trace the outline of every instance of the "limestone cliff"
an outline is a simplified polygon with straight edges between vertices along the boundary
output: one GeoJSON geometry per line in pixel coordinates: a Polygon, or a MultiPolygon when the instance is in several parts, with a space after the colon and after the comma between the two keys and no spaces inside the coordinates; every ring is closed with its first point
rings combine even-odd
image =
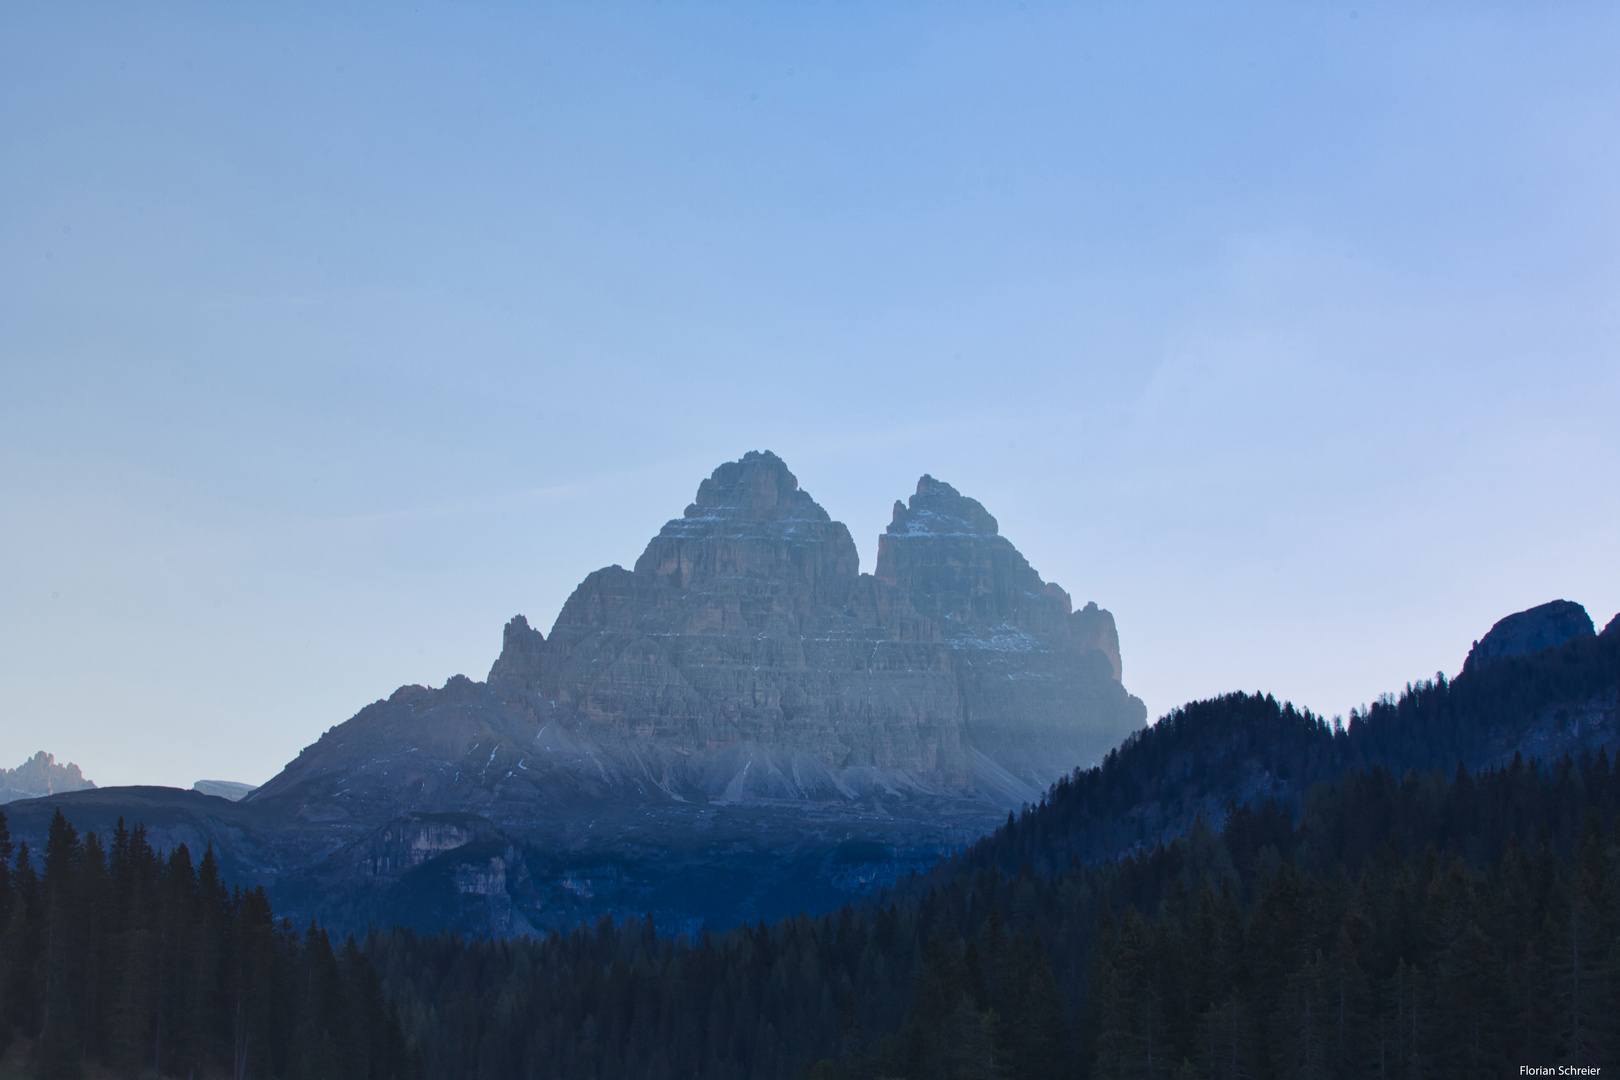
{"type": "Polygon", "coordinates": [[[282,884],[285,895],[349,897],[345,889],[406,890],[406,879],[435,875],[444,913],[461,908],[497,866],[534,920],[562,922],[581,904],[660,902],[691,913],[671,899],[671,882],[690,879],[693,897],[714,897],[713,875],[758,863],[728,918],[750,910],[749,890],[764,889],[756,910],[797,903],[794,891],[863,888],[920,865],[989,828],[1075,767],[1092,764],[1145,721],[1145,707],[1121,686],[1119,643],[1112,616],[1092,603],[1076,613],[1065,590],[1040,578],[981,504],[926,475],[880,539],[874,574],[862,574],[851,533],[815,502],[776,455],[758,451],[714,470],[681,516],[666,523],[630,569],[611,565],[585,577],[545,635],[515,616],[485,683],[456,676],[442,688],[404,687],[327,732],[242,804],[246,813],[298,824],[302,885],[282,884]],[[500,832],[457,843],[478,853],[478,875],[436,871],[437,814],[473,815],[500,832]],[[394,849],[430,853],[415,865],[394,849]]]}
{"type": "Polygon", "coordinates": [[[1092,764],[1146,719],[1144,706],[1121,687],[1119,643],[1111,614],[1092,603],[1076,613],[1065,590],[1040,578],[980,503],[925,475],[880,538],[874,574],[861,574],[854,540],[798,483],[781,458],[758,451],[714,470],[685,511],[654,536],[632,570],[613,565],[588,575],[567,601],[547,637],[515,616],[485,684],[457,678],[441,690],[407,687],[325,734],[252,799],[295,801],[306,818],[371,817],[380,812],[452,809],[522,815],[525,807],[586,805],[601,799],[647,797],[711,803],[963,797],[1000,808],[1018,807],[1077,766],[1092,764]]]}
{"type": "Polygon", "coordinates": [[[650,542],[632,571],[612,566],[589,576],[565,605],[545,645],[534,686],[548,723],[605,747],[656,761],[671,789],[708,797],[827,798],[881,791],[980,793],[1005,802],[1022,802],[1074,767],[1094,761],[1145,719],[1145,710],[1118,683],[1118,644],[1111,617],[1093,604],[1077,616],[1065,591],[1040,579],[980,504],[927,475],[880,540],[875,575],[861,574],[851,535],[806,493],[779,457],[757,452],[721,467],[701,485],[694,503],[650,542]]]}

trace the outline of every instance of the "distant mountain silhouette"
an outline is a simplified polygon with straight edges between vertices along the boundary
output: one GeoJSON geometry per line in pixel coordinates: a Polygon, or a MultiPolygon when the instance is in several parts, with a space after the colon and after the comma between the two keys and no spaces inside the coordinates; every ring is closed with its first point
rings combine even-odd
{"type": "Polygon", "coordinates": [[[16,800],[41,797],[55,793],[93,788],[96,784],[84,778],[78,764],[57,765],[53,755],[40,751],[15,769],[0,769],[0,803],[8,803],[16,800]]]}

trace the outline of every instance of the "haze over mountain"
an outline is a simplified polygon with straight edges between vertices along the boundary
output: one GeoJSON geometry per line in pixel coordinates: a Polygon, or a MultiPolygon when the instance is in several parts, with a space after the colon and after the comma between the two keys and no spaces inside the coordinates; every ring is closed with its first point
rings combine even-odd
{"type": "Polygon", "coordinates": [[[53,755],[40,751],[15,769],[0,768],[0,803],[8,803],[15,800],[40,797],[58,792],[72,791],[96,787],[94,783],[83,777],[80,767],[72,762],[58,766],[53,755]]]}
{"type": "Polygon", "coordinates": [[[1076,613],[1062,588],[1042,581],[979,503],[926,475],[881,538],[875,575],[858,574],[856,549],[846,527],[830,518],[774,454],[755,452],[715,470],[683,515],[665,525],[630,571],[615,565],[588,575],[563,608],[548,639],[515,617],[485,684],[454,678],[441,692],[406,688],[322,737],[252,797],[257,804],[287,803],[370,817],[372,800],[403,808],[427,803],[516,813],[619,793],[700,802],[857,800],[908,795],[969,798],[1006,809],[1029,801],[1074,766],[1092,762],[1145,719],[1145,707],[1121,687],[1119,644],[1111,615],[1091,604],[1076,613]]]}
{"type": "MultiPolygon", "coordinates": [[[[515,616],[485,682],[457,676],[438,689],[407,685],[327,732],[270,781],[233,806],[141,788],[140,817],[175,840],[216,845],[278,893],[278,905],[346,922],[388,917],[425,923],[458,921],[509,933],[602,910],[659,908],[668,919],[724,923],[808,902],[815,906],[919,868],[985,831],[1076,767],[1093,763],[1146,720],[1144,704],[1124,689],[1119,641],[1112,614],[1040,578],[981,504],[928,475],[893,510],[872,574],[860,574],[854,543],[772,452],[752,452],[713,471],[682,516],[667,522],[632,568],[603,567],[580,583],[547,636],[515,616]]],[[[120,795],[89,802],[111,815],[120,795]]]]}

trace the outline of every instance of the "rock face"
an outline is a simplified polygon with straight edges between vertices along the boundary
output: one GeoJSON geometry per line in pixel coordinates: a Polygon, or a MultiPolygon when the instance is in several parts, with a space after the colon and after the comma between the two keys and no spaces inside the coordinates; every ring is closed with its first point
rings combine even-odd
{"type": "Polygon", "coordinates": [[[551,725],[648,762],[661,786],[697,798],[836,798],[876,792],[981,793],[1014,804],[1030,799],[1064,772],[1094,760],[1145,719],[1145,710],[1118,682],[1118,647],[1111,616],[1093,605],[1076,615],[1064,590],[1041,581],[980,504],[926,475],[880,539],[875,575],[862,575],[850,533],[810,498],[778,457],[754,452],[715,471],[682,517],[667,524],[630,571],[610,566],[589,576],[564,606],[538,664],[502,655],[490,677],[524,666],[551,725]]]}
{"type": "Polygon", "coordinates": [[[40,797],[56,793],[94,788],[96,784],[84,778],[78,764],[57,765],[53,755],[40,751],[15,769],[0,769],[0,804],[17,800],[40,797]]]}
{"type": "Polygon", "coordinates": [[[1056,778],[1098,759],[1146,718],[1143,704],[1123,690],[1113,617],[1093,604],[1075,613],[1067,593],[1039,577],[979,503],[926,475],[880,539],[875,574],[862,574],[851,535],[809,496],[779,457],[756,452],[716,469],[682,517],[667,523],[630,570],[615,565],[593,573],[573,592],[547,638],[516,616],[505,628],[502,651],[484,684],[458,678],[439,691],[408,687],[330,732],[252,798],[257,801],[297,800],[309,815],[329,815],[357,802],[391,804],[396,811],[451,808],[499,815],[642,796],[710,805],[762,801],[821,802],[918,797],[969,799],[1003,811],[1033,800],[1056,778]]]}
{"type": "Polygon", "coordinates": [[[1531,654],[1557,647],[1574,638],[1595,636],[1593,622],[1582,605],[1565,600],[1557,600],[1508,616],[1494,624],[1485,637],[1474,643],[1464,665],[1465,672],[1505,658],[1531,654]]]}
{"type": "Polygon", "coordinates": [[[817,504],[775,454],[754,452],[714,470],[683,515],[667,523],[629,570],[615,565],[591,573],[568,599],[547,636],[515,616],[485,682],[455,676],[440,690],[408,685],[328,731],[269,782],[230,807],[275,900],[291,914],[353,927],[397,921],[508,934],[610,914],[653,912],[666,925],[723,924],[833,904],[922,866],[989,829],[1075,767],[1092,764],[1145,720],[1145,706],[1122,687],[1119,643],[1112,616],[1093,603],[1076,612],[1066,591],[1040,578],[978,502],[925,475],[880,539],[874,574],[862,574],[851,533],[817,504]]]}
{"type": "Polygon", "coordinates": [[[520,614],[511,619],[504,628],[502,651],[490,670],[488,681],[492,687],[501,687],[520,694],[526,686],[533,686],[539,678],[545,646],[544,636],[530,627],[525,617],[520,614]]]}

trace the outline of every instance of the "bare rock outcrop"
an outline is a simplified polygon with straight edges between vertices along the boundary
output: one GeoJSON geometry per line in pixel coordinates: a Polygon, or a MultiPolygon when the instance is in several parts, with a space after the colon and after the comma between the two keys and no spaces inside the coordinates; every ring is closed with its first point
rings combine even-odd
{"type": "Polygon", "coordinates": [[[1111,614],[1092,603],[1076,613],[1065,590],[1042,580],[977,501],[926,475],[880,539],[874,574],[862,574],[850,531],[818,505],[777,455],[756,451],[716,469],[681,516],[665,524],[630,570],[614,565],[590,574],[566,601],[548,636],[517,615],[504,628],[502,650],[484,684],[458,677],[440,690],[406,687],[328,732],[250,799],[293,805],[304,820],[370,820],[381,814],[455,809],[520,821],[550,809],[650,799],[698,804],[809,803],[946,798],[1003,811],[1033,800],[1056,778],[1097,760],[1145,720],[1145,707],[1121,686],[1118,637],[1111,614]]]}
{"type": "Polygon", "coordinates": [[[491,668],[487,680],[490,685],[506,687],[520,692],[532,689],[538,684],[543,661],[545,638],[539,631],[532,629],[524,616],[520,614],[509,620],[503,631],[503,648],[491,668]]]}
{"type": "Polygon", "coordinates": [[[874,574],[862,574],[851,533],[813,500],[777,455],[757,451],[715,469],[682,515],[663,526],[631,568],[608,566],[584,578],[545,635],[515,616],[485,683],[455,676],[443,688],[405,687],[331,729],[240,805],[248,816],[297,825],[299,877],[277,887],[341,918],[427,920],[411,906],[428,888],[445,920],[498,877],[535,925],[555,925],[615,906],[673,912],[676,919],[748,917],[822,895],[893,879],[992,827],[1074,768],[1094,763],[1145,721],[1145,706],[1122,687],[1118,635],[1111,615],[1093,603],[1076,612],[1066,591],[1040,578],[980,503],[925,475],[880,539],[874,574]],[[721,903],[715,882],[730,874],[744,890],[721,903]],[[446,813],[482,823],[452,835],[446,813]]]}
{"type": "Polygon", "coordinates": [[[45,796],[57,793],[96,788],[95,784],[84,777],[79,766],[73,763],[59,765],[51,754],[41,750],[15,769],[0,768],[0,803],[45,796]]]}
{"type": "Polygon", "coordinates": [[[632,571],[612,566],[589,576],[565,605],[546,643],[537,695],[548,720],[574,735],[657,763],[662,781],[696,797],[826,798],[878,792],[980,793],[1016,805],[1071,769],[1094,761],[1145,719],[1145,709],[1118,682],[1118,646],[1110,615],[1091,605],[1076,617],[1067,592],[1041,580],[980,504],[926,475],[880,539],[875,574],[861,574],[851,535],[807,494],[779,457],[758,451],[714,471],[687,510],[654,537],[632,571]]]}
{"type": "Polygon", "coordinates": [[[1566,600],[1556,600],[1508,616],[1495,623],[1485,637],[1474,643],[1465,661],[1463,670],[1468,671],[1502,659],[1536,653],[1560,646],[1574,638],[1595,636],[1593,622],[1582,605],[1566,600]]]}

